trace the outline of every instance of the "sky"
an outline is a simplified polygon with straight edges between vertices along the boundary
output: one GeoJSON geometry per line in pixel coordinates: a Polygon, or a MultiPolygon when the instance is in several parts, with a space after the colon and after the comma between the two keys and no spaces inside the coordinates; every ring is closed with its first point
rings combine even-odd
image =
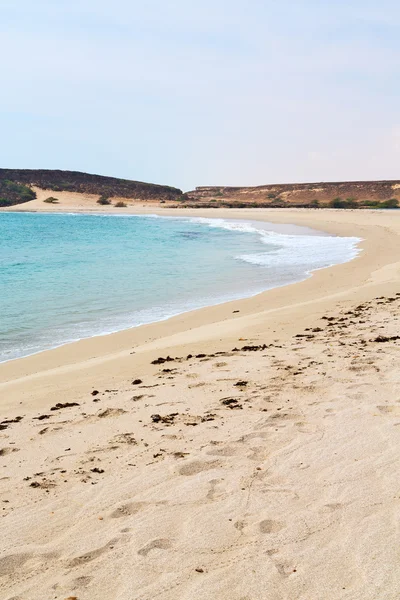
{"type": "Polygon", "coordinates": [[[389,0],[167,0],[0,0],[0,166],[7,168],[41,168],[74,170],[175,186],[186,191],[202,185],[257,185],[277,183],[400,178],[400,2],[389,0]]]}

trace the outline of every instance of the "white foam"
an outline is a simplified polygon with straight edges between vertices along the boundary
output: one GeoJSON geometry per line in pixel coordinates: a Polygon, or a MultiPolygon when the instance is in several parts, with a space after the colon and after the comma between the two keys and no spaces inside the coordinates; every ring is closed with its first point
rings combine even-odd
{"type": "MultiPolygon", "coordinates": [[[[349,261],[355,258],[362,251],[357,246],[363,239],[355,237],[343,237],[327,235],[318,235],[318,231],[313,235],[290,235],[269,230],[245,221],[240,222],[221,219],[211,219],[199,217],[192,217],[190,221],[204,224],[210,227],[245,233],[251,233],[259,236],[261,242],[269,246],[269,251],[264,253],[250,254],[243,254],[236,257],[238,259],[256,265],[264,267],[275,267],[284,266],[303,267],[306,274],[318,269],[349,261]]],[[[269,227],[266,222],[264,227],[269,227]]]]}
{"type": "Polygon", "coordinates": [[[269,236],[268,242],[274,245],[270,252],[251,254],[243,254],[237,257],[240,260],[253,264],[265,267],[283,267],[289,265],[293,267],[304,268],[307,273],[316,269],[326,267],[345,262],[353,259],[359,254],[360,250],[357,245],[361,240],[357,238],[323,237],[311,236],[287,236],[279,234],[269,236]]]}

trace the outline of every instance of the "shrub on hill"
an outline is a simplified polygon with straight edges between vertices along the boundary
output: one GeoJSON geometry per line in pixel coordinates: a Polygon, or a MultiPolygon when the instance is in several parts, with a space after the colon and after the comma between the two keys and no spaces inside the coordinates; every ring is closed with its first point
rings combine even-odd
{"type": "Polygon", "coordinates": [[[335,208],[357,208],[358,204],[356,199],[352,198],[343,199],[339,197],[337,197],[332,200],[329,204],[330,207],[335,208]]]}
{"type": "Polygon", "coordinates": [[[4,180],[0,180],[0,192],[1,206],[10,206],[21,203],[27,202],[36,198],[36,193],[26,185],[15,182],[7,179],[2,179],[4,180]]]}
{"type": "Polygon", "coordinates": [[[125,202],[119,201],[117,203],[116,201],[115,207],[127,207],[127,204],[125,202]]]}
{"type": "Polygon", "coordinates": [[[360,201],[360,204],[364,207],[379,209],[379,208],[388,209],[398,208],[399,206],[399,201],[395,198],[391,198],[393,199],[386,200],[381,202],[377,200],[370,200],[360,201]]]}
{"type": "Polygon", "coordinates": [[[107,196],[103,195],[101,195],[97,201],[98,204],[103,205],[110,205],[111,203],[111,202],[107,196]]]}
{"type": "Polygon", "coordinates": [[[45,203],[54,204],[60,203],[59,202],[59,200],[57,198],[53,197],[49,197],[42,201],[45,203]]]}
{"type": "Polygon", "coordinates": [[[71,191],[71,192],[75,191],[75,186],[68,182],[64,182],[62,181],[57,183],[49,185],[47,189],[50,189],[54,191],[71,191]]]}
{"type": "Polygon", "coordinates": [[[399,201],[395,198],[393,198],[382,202],[381,205],[384,208],[398,208],[399,206],[399,201]]]}
{"type": "Polygon", "coordinates": [[[380,202],[379,201],[369,200],[360,200],[360,205],[364,207],[374,208],[378,208],[380,206],[380,202]]]}

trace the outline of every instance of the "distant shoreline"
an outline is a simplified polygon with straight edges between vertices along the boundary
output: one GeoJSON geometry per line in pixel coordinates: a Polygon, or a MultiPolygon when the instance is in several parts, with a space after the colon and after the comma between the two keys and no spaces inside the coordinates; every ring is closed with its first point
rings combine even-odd
{"type": "Polygon", "coordinates": [[[399,206],[400,196],[400,180],[315,182],[268,184],[253,186],[199,186],[192,190],[186,192],[174,187],[75,171],[40,169],[2,169],[0,171],[0,207],[8,203],[18,205],[36,197],[48,204],[54,204],[72,195],[90,196],[102,205],[125,204],[135,202],[175,203],[175,206],[210,208],[214,206],[221,208],[258,208],[301,207],[305,208],[322,207],[345,208],[395,208],[399,206]]]}

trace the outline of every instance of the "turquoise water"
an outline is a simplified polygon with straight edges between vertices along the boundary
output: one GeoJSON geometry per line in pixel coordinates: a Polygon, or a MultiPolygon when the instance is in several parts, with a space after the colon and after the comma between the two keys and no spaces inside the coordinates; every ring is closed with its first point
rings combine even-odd
{"type": "Polygon", "coordinates": [[[188,310],[253,295],[264,290],[304,279],[314,270],[352,259],[357,253],[357,239],[330,236],[300,228],[219,219],[183,218],[168,218],[152,216],[12,213],[2,212],[0,216],[0,361],[10,360],[79,339],[112,332],[163,319],[188,310]]]}

